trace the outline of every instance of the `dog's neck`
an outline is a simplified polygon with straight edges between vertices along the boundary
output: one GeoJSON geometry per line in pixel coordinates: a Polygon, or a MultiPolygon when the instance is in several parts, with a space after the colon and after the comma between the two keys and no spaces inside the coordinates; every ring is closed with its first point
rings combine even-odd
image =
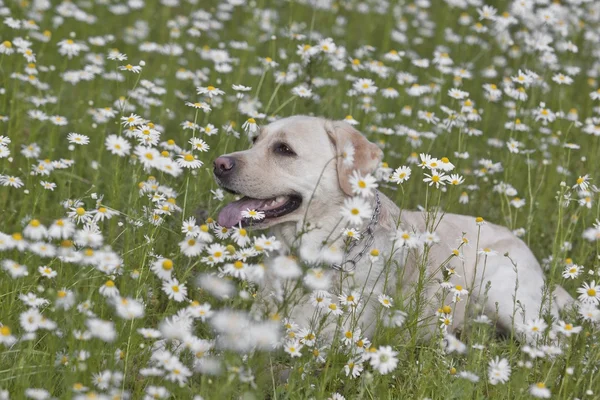
{"type": "MultiPolygon", "coordinates": [[[[331,209],[333,212],[320,212],[319,214],[307,215],[306,219],[296,222],[286,222],[273,227],[272,231],[284,246],[283,251],[297,253],[305,262],[314,263],[322,261],[322,250],[326,247],[336,248],[340,250],[345,247],[344,242],[345,238],[342,234],[344,225],[339,212],[342,205],[342,201],[327,205],[325,209],[331,209]]],[[[378,230],[381,224],[385,224],[389,218],[389,199],[379,192],[378,197],[383,204],[385,202],[388,207],[376,207],[378,200],[373,199],[373,213],[377,212],[377,218],[381,221],[372,228],[378,230]]],[[[364,232],[371,222],[372,218],[365,220],[361,226],[357,227],[359,232],[364,232]]],[[[355,252],[360,250],[362,244],[358,244],[355,252]]]]}

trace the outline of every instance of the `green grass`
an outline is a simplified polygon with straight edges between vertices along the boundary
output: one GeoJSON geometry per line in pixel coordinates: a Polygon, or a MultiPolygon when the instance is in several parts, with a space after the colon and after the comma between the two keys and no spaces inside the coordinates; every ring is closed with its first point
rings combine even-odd
{"type": "MultiPolygon", "coordinates": [[[[35,13],[40,31],[49,30],[47,44],[25,30],[2,25],[0,42],[29,37],[40,86],[31,84],[22,54],[0,55],[0,134],[9,138],[9,155],[0,159],[0,176],[16,176],[24,182],[23,188],[0,187],[0,231],[12,236],[35,218],[47,227],[68,212],[60,202],[77,199],[88,212],[102,205],[119,212],[115,218],[98,223],[105,244],[122,258],[121,273],[108,275],[95,268],[14,249],[0,251],[0,260],[13,260],[28,267],[29,276],[14,279],[4,270],[0,272],[0,321],[19,341],[11,346],[0,344],[0,386],[18,400],[28,388],[44,388],[57,398],[74,397],[73,385],[80,383],[97,393],[127,392],[132,399],[142,398],[149,385],[166,387],[173,398],[189,398],[197,394],[207,399],[244,398],[327,398],[337,391],[348,399],[415,398],[530,398],[529,386],[543,381],[556,398],[594,398],[600,391],[597,369],[600,362],[598,326],[571,313],[563,319],[583,328],[582,333],[562,340],[563,354],[531,360],[514,339],[499,337],[491,326],[475,325],[461,339],[470,349],[465,355],[445,354],[439,340],[421,341],[413,322],[419,317],[410,311],[405,326],[377,331],[373,346],[392,345],[398,353],[398,368],[383,376],[367,365],[359,378],[351,379],[342,372],[348,357],[336,345],[323,347],[327,362],[318,364],[306,346],[301,358],[291,358],[282,351],[250,353],[247,357],[231,351],[212,351],[207,356],[222,362],[220,375],[195,373],[182,385],[139,373],[148,366],[154,341],[137,334],[137,328],[154,328],[188,304],[169,300],[150,267],[156,254],[174,260],[176,277],[188,287],[188,299],[210,303],[214,309],[249,310],[252,302],[239,296],[221,301],[193,284],[197,273],[217,270],[195,257],[184,257],[179,248],[182,221],[193,215],[215,217],[222,202],[213,198],[212,160],[219,155],[250,146],[241,126],[250,116],[239,105],[258,99],[259,126],[271,119],[298,114],[313,114],[339,120],[350,114],[361,123],[356,127],[385,150],[384,160],[392,169],[407,164],[412,152],[450,158],[466,182],[443,192],[424,185],[419,167],[413,166],[413,177],[404,184],[379,183],[381,190],[403,208],[422,206],[480,217],[513,229],[525,228],[523,238],[540,260],[546,259],[548,281],[563,285],[574,295],[583,282],[599,281],[599,241],[588,241],[582,235],[600,216],[598,188],[589,188],[591,207],[578,205],[577,178],[588,174],[592,185],[600,180],[600,136],[585,133],[586,126],[597,124],[599,102],[588,95],[600,86],[594,75],[597,45],[585,33],[599,29],[590,4],[582,5],[565,38],[577,46],[579,52],[557,52],[556,68],[541,63],[543,52],[530,50],[523,36],[548,31],[556,44],[563,39],[548,26],[534,26],[521,19],[508,29],[515,45],[502,48],[494,32],[477,33],[472,29],[479,19],[476,8],[458,9],[439,1],[415,14],[416,5],[399,3],[379,15],[373,6],[365,13],[356,10],[358,1],[340,2],[335,11],[312,8],[297,2],[259,2],[225,11],[220,1],[181,2],[172,8],[150,0],[143,8],[116,15],[97,2],[72,2],[98,21],[92,25],[67,16],[58,27],[52,21],[58,14],[58,3],[39,13],[27,1],[7,5],[13,18],[29,21],[35,13]],[[160,143],[170,139],[184,149],[193,135],[209,143],[209,153],[195,152],[205,165],[196,170],[184,169],[177,178],[156,169],[147,172],[134,158],[113,156],[103,144],[109,135],[127,133],[119,118],[137,114],[161,127],[160,143]],[[455,71],[445,75],[434,65],[422,69],[411,62],[411,57],[432,59],[438,46],[444,46],[456,69],[467,68],[473,76],[457,88],[466,91],[482,119],[448,131],[417,118],[418,111],[431,111],[442,120],[447,117],[440,105],[460,113],[462,102],[447,95],[458,82],[455,71]],[[295,83],[277,84],[274,75],[301,61],[296,52],[298,44],[318,45],[314,38],[291,39],[289,31],[308,36],[317,33],[346,48],[345,69],[336,71],[322,52],[298,68],[295,83]],[[150,176],[174,190],[176,207],[159,226],[151,224],[153,204],[138,188],[150,176]],[[504,94],[499,102],[488,102],[482,85],[493,84],[503,90],[503,81],[529,68],[542,82],[525,88],[528,100],[514,101],[504,94]],[[39,309],[57,328],[39,331],[28,340],[18,318],[29,309],[18,296],[31,292],[50,301],[39,309]],[[145,316],[128,321],[117,316],[114,307],[97,291],[111,278],[122,295],[144,302],[145,316]],[[76,340],[74,331],[84,331],[88,317],[76,307],[86,300],[97,317],[115,323],[116,337],[112,342],[76,340]],[[488,382],[487,365],[495,357],[507,358],[513,370],[509,382],[493,386],[488,382]],[[361,109],[365,96],[349,96],[350,76],[372,79],[380,90],[369,98],[370,110],[361,109]],[[92,64],[86,55],[94,53],[104,62],[93,79],[72,84],[63,80],[63,74],[92,64]],[[434,87],[434,92],[412,98],[395,77],[398,72],[412,73],[420,85],[434,87]],[[546,125],[534,118],[541,101],[553,112],[576,110],[579,122],[560,117],[546,125]],[[30,173],[40,160],[73,159],[73,165],[42,176],[30,173]],[[87,43],[89,49],[72,58],[59,55],[57,42],[70,38],[87,43]],[[204,53],[222,47],[232,59],[230,72],[222,74],[204,53]],[[436,134],[413,147],[406,135],[381,133],[378,128],[436,134]],[[381,61],[389,70],[387,76],[351,69],[352,58],[364,65],[381,61]],[[36,109],[68,119],[64,127],[33,119],[27,113],[36,109]],[[169,55],[143,50],[143,42],[178,45],[182,54],[169,55]],[[558,85],[551,77],[571,65],[581,68],[571,85],[558,85]],[[55,308],[59,290],[72,290],[77,300],[69,311],[55,308]],[[107,370],[124,375],[106,388],[94,386],[95,374],[107,370]],[[568,258],[585,269],[577,279],[565,281],[561,275],[568,258]],[[519,155],[489,144],[489,138],[506,142],[511,138],[523,143],[519,155]],[[220,87],[227,94],[212,101],[196,94],[196,86],[220,87]],[[219,133],[209,137],[200,130],[183,130],[184,120],[217,127],[219,133]],[[301,83],[310,87],[319,100],[294,97],[290,90],[301,83]],[[66,135],[72,131],[89,137],[90,144],[70,148],[66,135]],[[116,116],[96,123],[89,110],[112,107],[116,116]],[[213,108],[209,113],[186,106],[182,96],[191,102],[208,101],[213,108]],[[519,194],[511,196],[492,190],[500,181],[512,185],[519,194]],[[114,41],[98,46],[89,43],[88,38],[114,34],[114,41]],[[27,159],[21,149],[35,143],[40,147],[40,155],[27,159]],[[504,127],[517,118],[530,127],[529,133],[504,127]],[[236,99],[232,84],[252,86],[241,101],[236,99]],[[42,277],[37,268],[44,264],[58,272],[52,280],[42,277]],[[502,171],[482,170],[481,159],[501,163],[502,171]],[[117,70],[124,64],[136,65],[145,61],[140,74],[117,70]],[[127,55],[127,61],[108,60],[106,55],[113,48],[127,55]],[[381,88],[394,87],[401,95],[394,100],[382,97],[381,88]],[[406,53],[399,62],[383,59],[391,49],[406,53]],[[200,22],[201,37],[193,37],[188,31],[194,18],[200,22]],[[455,375],[464,370],[480,377],[476,384],[455,375]],[[29,99],[54,96],[56,101],[36,106],[29,99]],[[139,92],[148,86],[144,80],[153,82],[165,92],[139,92]],[[336,79],[330,87],[314,85],[314,78],[336,79]],[[407,43],[398,43],[393,38],[404,25],[407,43]],[[496,62],[497,77],[486,77],[483,70],[496,62]],[[514,196],[527,200],[518,210],[509,204],[514,196]],[[454,44],[444,31],[449,27],[462,41],[454,44]],[[276,68],[263,68],[266,56],[280,64],[276,68]],[[223,131],[232,122],[241,139],[223,131]],[[55,182],[56,190],[45,190],[39,181],[55,182]],[[464,12],[474,20],[464,26],[458,22],[464,12]],[[123,79],[119,82],[103,76],[117,71],[123,79]],[[482,136],[468,136],[467,128],[481,129],[482,136]],[[193,79],[179,79],[182,69],[192,72],[193,79]],[[249,49],[234,48],[231,41],[246,42],[249,49]],[[278,377],[283,370],[291,371],[287,383],[278,377]],[[468,205],[458,202],[462,192],[468,192],[468,205]],[[478,38],[480,44],[466,44],[467,36],[478,38]],[[561,201],[567,193],[574,198],[568,206],[561,201]],[[355,52],[365,45],[373,46],[372,52],[355,52]],[[131,110],[114,104],[125,98],[131,110]],[[457,158],[454,152],[468,152],[468,159],[457,158]],[[176,36],[173,21],[184,24],[176,36]],[[204,9],[211,16],[204,20],[197,10],[204,9]],[[400,113],[407,106],[413,107],[411,116],[400,113]],[[564,147],[573,142],[578,149],[564,147]]],[[[195,321],[194,334],[202,339],[215,338],[209,324],[195,321]]],[[[252,284],[233,279],[236,289],[254,293],[252,284]]],[[[194,356],[182,351],[180,361],[191,368],[194,356]]],[[[500,16],[508,5],[496,1],[500,16]]],[[[491,30],[495,23],[485,20],[480,23],[491,30]]],[[[565,4],[565,16],[577,14],[565,4]]]]}

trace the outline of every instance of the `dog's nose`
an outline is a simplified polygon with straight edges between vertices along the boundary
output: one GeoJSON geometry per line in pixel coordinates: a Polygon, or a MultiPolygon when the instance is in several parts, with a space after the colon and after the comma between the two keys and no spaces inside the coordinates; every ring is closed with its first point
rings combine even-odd
{"type": "Polygon", "coordinates": [[[232,157],[225,156],[221,156],[214,160],[214,172],[218,177],[222,177],[226,175],[232,171],[235,166],[235,159],[232,157]]]}

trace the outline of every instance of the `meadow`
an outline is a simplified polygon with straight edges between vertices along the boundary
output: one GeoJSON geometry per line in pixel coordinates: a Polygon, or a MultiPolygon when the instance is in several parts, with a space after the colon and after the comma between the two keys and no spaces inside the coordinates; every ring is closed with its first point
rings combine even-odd
{"type": "MultiPolygon", "coordinates": [[[[528,399],[532,398],[591,399],[600,397],[600,188],[600,2],[589,0],[531,0],[499,1],[465,0],[367,1],[161,0],[0,1],[0,399],[128,399],[528,399]],[[462,335],[446,332],[444,319],[451,318],[454,302],[441,306],[439,336],[421,341],[417,311],[397,293],[381,304],[396,317],[382,322],[373,338],[340,335],[330,345],[311,327],[298,326],[285,315],[256,315],[253,308],[265,256],[278,254],[278,242],[268,232],[219,227],[215,220],[221,206],[235,196],[220,189],[213,179],[213,160],[221,154],[249,147],[256,130],[274,120],[299,113],[349,121],[385,152],[384,160],[373,174],[379,188],[402,208],[473,215],[473,224],[489,221],[506,226],[529,245],[545,269],[549,287],[562,284],[578,302],[555,320],[545,314],[507,335],[497,335],[493,320],[472,318],[462,335]],[[450,175],[422,164],[431,157],[456,166],[450,175]]],[[[339,306],[342,318],[352,312],[340,292],[321,295],[339,306]]],[[[297,263],[299,285],[318,266],[297,263]]],[[[482,249],[482,257],[503,256],[502,249],[482,249]]]]}

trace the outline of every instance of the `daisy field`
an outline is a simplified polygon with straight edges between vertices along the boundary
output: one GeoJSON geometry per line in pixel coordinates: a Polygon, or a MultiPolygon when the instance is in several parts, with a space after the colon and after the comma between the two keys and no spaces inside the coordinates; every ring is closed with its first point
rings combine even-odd
{"type": "MultiPolygon", "coordinates": [[[[426,0],[404,1],[376,0],[64,0],[0,0],[0,399],[440,399],[596,399],[600,391],[600,2],[592,0],[426,0]],[[340,212],[348,223],[336,233],[354,241],[362,232],[351,227],[372,215],[365,200],[376,187],[401,207],[434,216],[447,212],[470,215],[474,226],[493,222],[507,227],[528,244],[544,268],[549,288],[561,284],[577,301],[557,319],[547,315],[517,324],[511,333],[497,334],[494,319],[474,314],[459,333],[450,331],[454,309],[472,296],[468,287],[441,282],[447,300],[439,305],[437,335],[424,340],[419,323],[419,305],[397,293],[380,293],[377,330],[371,337],[357,329],[338,331],[330,344],[317,327],[300,325],[283,310],[262,313],[254,305],[271,258],[282,276],[309,295],[316,314],[334,324],[350,317],[361,300],[361,293],[338,293],[327,284],[331,265],[307,265],[294,255],[280,254],[281,244],[269,231],[219,226],[216,216],[223,205],[237,197],[220,189],[213,177],[213,160],[219,155],[248,148],[262,125],[299,113],[349,122],[383,150],[385,159],[372,174],[352,177],[356,194],[340,212]]],[[[501,249],[479,248],[476,239],[456,233],[456,248],[447,248],[446,278],[459,273],[462,249],[474,246],[483,264],[488,257],[511,257],[501,249]]],[[[396,232],[398,246],[429,248],[440,245],[436,232],[396,232]]],[[[261,219],[260,211],[248,210],[244,217],[261,219]]],[[[368,258],[377,260],[378,249],[371,249],[368,258]]]]}

